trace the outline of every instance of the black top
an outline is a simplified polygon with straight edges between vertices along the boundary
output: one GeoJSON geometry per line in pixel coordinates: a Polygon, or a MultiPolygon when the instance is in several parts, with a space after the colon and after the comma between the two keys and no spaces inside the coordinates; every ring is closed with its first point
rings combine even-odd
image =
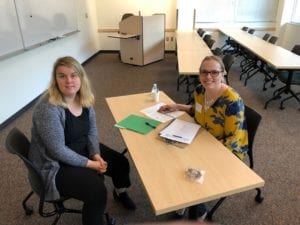
{"type": "Polygon", "coordinates": [[[88,141],[89,123],[89,112],[87,108],[83,108],[82,114],[81,115],[77,117],[72,114],[68,109],[65,109],[66,118],[65,123],[65,131],[64,129],[65,137],[65,144],[71,149],[81,155],[88,157],[87,145],[88,141]]]}

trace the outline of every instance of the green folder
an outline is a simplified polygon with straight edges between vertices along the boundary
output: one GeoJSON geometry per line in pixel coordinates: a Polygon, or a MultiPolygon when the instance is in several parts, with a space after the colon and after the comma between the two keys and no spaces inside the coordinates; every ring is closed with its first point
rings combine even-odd
{"type": "Polygon", "coordinates": [[[157,127],[161,122],[148,118],[143,117],[132,114],[126,117],[126,118],[115,124],[116,127],[121,128],[125,128],[142,134],[146,134],[157,127]]]}

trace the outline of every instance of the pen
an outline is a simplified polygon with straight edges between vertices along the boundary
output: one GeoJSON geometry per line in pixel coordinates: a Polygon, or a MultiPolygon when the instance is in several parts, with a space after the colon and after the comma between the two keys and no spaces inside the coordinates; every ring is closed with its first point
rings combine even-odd
{"type": "Polygon", "coordinates": [[[145,122],[146,125],[154,129],[157,127],[153,125],[152,125],[148,122],[145,122]]]}
{"type": "Polygon", "coordinates": [[[173,137],[180,138],[184,138],[178,135],[172,135],[173,137]]]}

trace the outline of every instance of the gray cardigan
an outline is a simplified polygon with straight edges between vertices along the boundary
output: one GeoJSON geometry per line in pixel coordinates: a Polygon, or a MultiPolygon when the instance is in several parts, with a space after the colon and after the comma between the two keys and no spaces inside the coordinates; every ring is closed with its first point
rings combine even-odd
{"type": "MultiPolygon", "coordinates": [[[[31,133],[31,144],[29,152],[29,158],[36,167],[39,170],[46,185],[46,200],[54,200],[59,198],[60,196],[55,183],[55,177],[59,169],[59,162],[78,167],[85,167],[87,163],[88,159],[85,157],[76,153],[65,145],[64,135],[65,121],[65,108],[50,104],[48,100],[50,96],[44,95],[37,104],[33,114],[33,123],[31,133]]],[[[96,125],[96,118],[94,109],[89,106],[89,116],[90,128],[88,136],[88,150],[90,156],[100,152],[99,146],[98,133],[96,125]]]]}

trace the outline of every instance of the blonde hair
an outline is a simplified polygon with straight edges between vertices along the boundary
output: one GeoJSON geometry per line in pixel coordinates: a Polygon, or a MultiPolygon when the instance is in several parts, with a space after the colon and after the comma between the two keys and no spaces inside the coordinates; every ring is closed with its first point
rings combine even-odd
{"type": "Polygon", "coordinates": [[[226,73],[225,66],[222,59],[220,57],[212,55],[213,56],[207,56],[203,59],[201,63],[199,71],[200,70],[201,72],[203,64],[206,61],[213,60],[217,62],[221,67],[221,70],[224,76],[226,73]]]}
{"type": "Polygon", "coordinates": [[[215,61],[220,65],[222,73],[222,77],[221,82],[225,83],[223,82],[225,82],[225,77],[223,77],[227,74],[224,63],[223,62],[222,58],[221,58],[217,56],[214,55],[210,56],[206,56],[202,61],[200,65],[199,72],[202,70],[202,67],[205,61],[209,61],[211,60],[215,61]]]}
{"type": "Polygon", "coordinates": [[[84,69],[81,65],[77,60],[70,56],[66,56],[57,59],[53,67],[51,80],[48,89],[49,98],[49,102],[54,105],[59,105],[65,107],[66,107],[66,103],[64,101],[63,96],[60,90],[59,89],[56,79],[56,71],[59,66],[65,66],[69,68],[72,68],[78,75],[81,81],[81,86],[78,92],[77,91],[77,96],[79,100],[80,105],[83,107],[89,107],[93,105],[94,103],[94,96],[91,89],[91,86],[86,73],[84,69]]]}

